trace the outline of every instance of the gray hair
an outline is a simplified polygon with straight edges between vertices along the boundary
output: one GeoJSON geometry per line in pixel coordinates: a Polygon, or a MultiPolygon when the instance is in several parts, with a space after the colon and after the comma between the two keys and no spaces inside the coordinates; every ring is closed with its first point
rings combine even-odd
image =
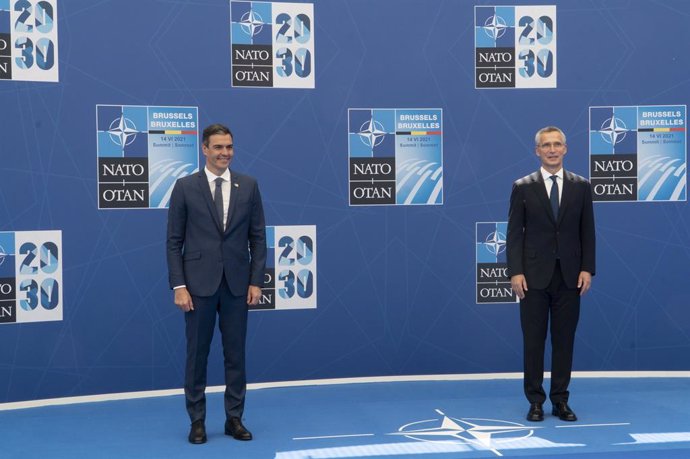
{"type": "Polygon", "coordinates": [[[559,128],[555,126],[547,126],[542,128],[538,131],[537,132],[535,136],[535,145],[539,146],[541,135],[546,133],[553,132],[558,132],[562,136],[564,145],[566,142],[566,136],[563,131],[559,128]]]}

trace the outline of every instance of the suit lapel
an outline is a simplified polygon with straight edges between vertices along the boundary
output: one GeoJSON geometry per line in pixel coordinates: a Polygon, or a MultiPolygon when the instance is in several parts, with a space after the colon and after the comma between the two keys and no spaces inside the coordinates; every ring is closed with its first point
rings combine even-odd
{"type": "Polygon", "coordinates": [[[203,169],[198,175],[199,180],[198,182],[202,195],[207,206],[209,212],[218,229],[222,232],[222,227],[219,216],[217,214],[215,204],[210,190],[210,186],[206,175],[203,169]]]}
{"type": "Polygon", "coordinates": [[[559,225],[565,213],[567,207],[572,197],[573,190],[573,184],[572,175],[568,172],[564,170],[563,173],[563,187],[561,199],[560,203],[558,223],[559,225]]]}
{"type": "Polygon", "coordinates": [[[238,176],[230,170],[231,174],[231,178],[230,187],[231,187],[230,194],[230,199],[228,213],[228,220],[225,229],[226,233],[230,228],[230,223],[235,212],[236,203],[238,199],[240,191],[240,186],[238,176]]]}

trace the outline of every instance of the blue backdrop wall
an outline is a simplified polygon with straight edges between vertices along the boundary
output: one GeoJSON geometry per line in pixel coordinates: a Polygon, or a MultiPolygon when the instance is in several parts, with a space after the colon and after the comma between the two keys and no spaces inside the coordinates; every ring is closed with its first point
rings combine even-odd
{"type": "MultiPolygon", "coordinates": [[[[316,309],[251,312],[248,342],[249,382],[384,375],[521,372],[521,340],[517,304],[477,304],[475,286],[475,223],[506,221],[512,181],[538,168],[532,138],[538,128],[555,123],[569,135],[566,168],[589,178],[589,106],[684,105],[690,92],[690,4],[680,0],[555,1],[558,22],[557,89],[475,89],[474,6],[491,3],[459,0],[314,0],[315,89],[258,89],[230,87],[229,6],[227,0],[166,1],[60,0],[58,4],[60,82],[0,81],[0,231],[62,230],[63,321],[0,325],[0,402],[78,395],[182,387],[184,341],[183,314],[172,304],[165,261],[166,210],[99,210],[96,143],[96,105],[197,106],[200,126],[220,121],[233,129],[236,152],[233,167],[260,180],[268,225],[316,225],[318,244],[318,297],[316,309]],[[439,108],[443,110],[443,204],[424,206],[348,206],[348,108],[439,108]]],[[[596,203],[598,268],[591,293],[585,297],[576,345],[575,370],[690,370],[690,295],[685,287],[690,277],[690,212],[686,201],[673,202],[596,203]]],[[[217,346],[212,350],[209,384],[222,384],[221,356],[217,346]]],[[[513,5],[543,4],[517,1],[513,5]]]]}

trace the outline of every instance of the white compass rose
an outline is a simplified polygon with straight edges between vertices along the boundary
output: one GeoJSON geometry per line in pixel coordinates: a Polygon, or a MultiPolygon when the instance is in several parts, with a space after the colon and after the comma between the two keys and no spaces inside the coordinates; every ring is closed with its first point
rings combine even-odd
{"type": "Polygon", "coordinates": [[[398,432],[391,433],[388,435],[400,435],[412,439],[425,442],[456,442],[484,447],[497,453],[497,447],[502,443],[513,442],[517,440],[523,440],[533,435],[535,430],[540,427],[532,427],[513,422],[500,420],[477,418],[450,418],[437,408],[436,412],[443,417],[409,423],[399,428],[398,432]]]}
{"type": "Polygon", "coordinates": [[[484,30],[487,35],[494,40],[504,35],[506,30],[507,26],[504,19],[497,15],[493,15],[485,21],[484,30]]]}
{"type": "Polygon", "coordinates": [[[364,144],[370,147],[375,147],[382,143],[385,138],[386,131],[381,123],[373,119],[372,119],[362,124],[359,134],[360,138],[364,144]]]}
{"type": "Polygon", "coordinates": [[[110,134],[110,138],[117,144],[123,147],[131,144],[136,139],[136,135],[139,133],[134,122],[122,115],[122,116],[116,119],[110,124],[108,132],[110,134]]]}
{"type": "Polygon", "coordinates": [[[506,236],[502,233],[498,231],[494,231],[487,236],[484,244],[487,250],[493,254],[493,255],[497,255],[505,251],[506,245],[506,236]]]}
{"type": "Polygon", "coordinates": [[[265,24],[261,16],[257,13],[253,11],[249,11],[243,15],[240,21],[240,24],[244,32],[253,37],[260,32],[265,24]]]}
{"type": "Polygon", "coordinates": [[[599,132],[605,142],[614,145],[622,141],[626,136],[626,134],[629,130],[621,119],[612,116],[612,117],[604,121],[599,132]]]}

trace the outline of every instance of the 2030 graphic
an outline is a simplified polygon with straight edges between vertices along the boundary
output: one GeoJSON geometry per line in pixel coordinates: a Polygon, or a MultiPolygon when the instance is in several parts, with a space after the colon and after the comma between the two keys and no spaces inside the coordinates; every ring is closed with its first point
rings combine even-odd
{"type": "Polygon", "coordinates": [[[52,321],[58,321],[63,319],[62,294],[62,231],[19,231],[17,232],[0,232],[0,323],[18,323],[52,321]]]}
{"type": "Polygon", "coordinates": [[[0,80],[33,81],[58,82],[58,33],[57,0],[0,0],[0,80]]]}
{"type": "Polygon", "coordinates": [[[537,6],[475,6],[475,88],[555,88],[557,84],[556,49],[556,5],[539,5],[537,6]]]}
{"type": "Polygon", "coordinates": [[[231,52],[232,58],[232,87],[315,88],[314,63],[314,19],[313,4],[301,3],[230,1],[231,52]]]}
{"type": "Polygon", "coordinates": [[[316,226],[310,225],[300,225],[298,226],[267,226],[266,231],[268,252],[262,296],[259,304],[249,309],[257,310],[304,309],[317,307],[317,263],[316,226]]]}

